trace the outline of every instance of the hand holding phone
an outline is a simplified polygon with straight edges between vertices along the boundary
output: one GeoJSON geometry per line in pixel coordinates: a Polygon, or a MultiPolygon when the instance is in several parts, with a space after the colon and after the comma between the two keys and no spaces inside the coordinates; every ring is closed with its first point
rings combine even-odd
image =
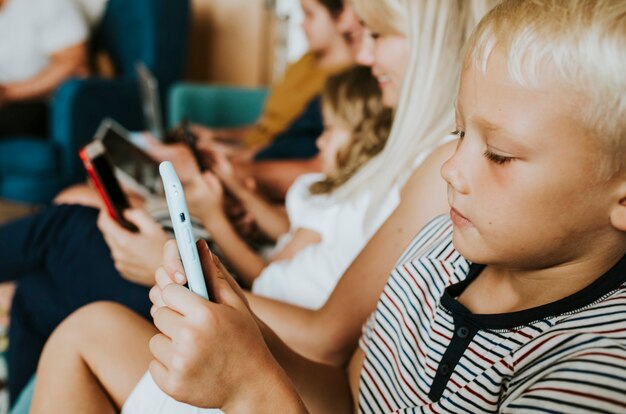
{"type": "Polygon", "coordinates": [[[209,297],[198,253],[192,231],[191,223],[182,185],[177,175],[173,166],[168,160],[160,164],[159,169],[163,181],[166,197],[166,199],[180,255],[189,285],[191,291],[208,300],[209,297]]]}

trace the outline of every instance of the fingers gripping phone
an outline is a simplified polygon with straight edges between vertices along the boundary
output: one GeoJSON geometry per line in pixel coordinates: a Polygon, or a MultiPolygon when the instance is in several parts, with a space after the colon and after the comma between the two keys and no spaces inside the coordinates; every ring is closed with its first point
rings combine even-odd
{"type": "Polygon", "coordinates": [[[81,149],[80,153],[80,157],[88,173],[107,209],[110,216],[126,229],[133,232],[137,232],[138,228],[123,217],[123,211],[130,207],[127,199],[114,174],[113,168],[107,156],[103,144],[99,141],[94,141],[81,149]]]}
{"type": "Polygon", "coordinates": [[[208,293],[202,270],[198,252],[192,232],[190,217],[186,203],[182,186],[173,166],[170,162],[166,161],[160,164],[159,169],[164,186],[168,208],[173,227],[178,248],[188,282],[189,287],[191,291],[206,299],[210,299],[208,293]]]}

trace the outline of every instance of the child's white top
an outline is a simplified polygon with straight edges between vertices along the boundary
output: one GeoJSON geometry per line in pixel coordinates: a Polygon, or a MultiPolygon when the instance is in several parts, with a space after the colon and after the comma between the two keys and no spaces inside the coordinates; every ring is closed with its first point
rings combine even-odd
{"type": "Polygon", "coordinates": [[[255,281],[252,288],[253,293],[308,308],[319,308],[326,300],[334,288],[338,280],[376,231],[399,204],[400,199],[398,186],[392,188],[380,207],[372,223],[365,223],[365,218],[370,202],[371,193],[366,190],[354,200],[339,202],[330,195],[311,195],[308,190],[311,184],[324,178],[324,174],[307,174],[298,178],[289,190],[286,199],[286,206],[291,226],[290,232],[279,239],[278,248],[282,248],[298,228],[305,228],[319,233],[322,242],[308,246],[299,252],[292,259],[275,262],[266,267],[255,281]]]}

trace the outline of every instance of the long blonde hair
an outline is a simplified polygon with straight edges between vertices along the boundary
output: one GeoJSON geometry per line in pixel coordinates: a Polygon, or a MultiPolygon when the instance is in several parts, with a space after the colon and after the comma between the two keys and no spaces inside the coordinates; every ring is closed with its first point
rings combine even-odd
{"type": "Polygon", "coordinates": [[[349,180],[358,170],[383,149],[388,138],[392,122],[392,110],[384,107],[382,101],[382,94],[377,81],[372,74],[370,68],[359,66],[355,66],[328,79],[322,92],[322,106],[325,113],[329,112],[350,132],[350,139],[347,145],[337,155],[337,168],[326,175],[325,179],[310,185],[311,194],[326,194],[331,193],[349,180]]]}
{"type": "MultiPolygon", "coordinates": [[[[369,222],[374,217],[390,189],[404,184],[412,172],[419,157],[424,157],[433,149],[442,143],[454,128],[454,101],[458,87],[461,64],[462,48],[483,15],[495,4],[494,0],[384,0],[392,3],[403,2],[408,30],[407,37],[412,48],[390,136],[383,151],[366,165],[335,193],[338,198],[354,198],[366,188],[373,193],[366,217],[369,222]]],[[[381,2],[381,0],[355,0],[355,6],[359,3],[381,2]]],[[[370,17],[365,15],[361,17],[367,26],[370,17]]],[[[356,6],[354,10],[368,10],[356,6]]]]}

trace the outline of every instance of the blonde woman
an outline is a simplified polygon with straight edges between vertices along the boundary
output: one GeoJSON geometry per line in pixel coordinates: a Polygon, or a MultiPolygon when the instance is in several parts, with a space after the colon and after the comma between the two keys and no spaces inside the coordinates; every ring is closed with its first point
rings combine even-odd
{"type": "MultiPolygon", "coordinates": [[[[452,0],[433,2],[427,0],[385,1],[368,0],[356,5],[367,25],[371,23],[366,12],[379,17],[379,6],[394,11],[404,25],[394,33],[380,33],[373,27],[377,41],[404,31],[411,46],[406,81],[395,80],[396,84],[403,84],[396,121],[387,145],[381,154],[347,182],[342,188],[345,198],[365,187],[373,189],[378,196],[370,205],[375,215],[377,203],[384,199],[394,182],[404,186],[400,206],[387,221],[348,271],[333,294],[332,318],[319,317],[329,322],[326,330],[318,328],[317,313],[307,313],[294,306],[274,313],[266,303],[252,303],[272,325],[281,329],[289,344],[315,359],[327,359],[343,366],[355,349],[361,325],[374,308],[393,264],[413,236],[430,216],[446,210],[445,186],[438,176],[441,160],[447,156],[449,149],[435,152],[417,168],[413,166],[443,140],[454,127],[452,110],[462,45],[483,11],[488,9],[488,1],[452,0]],[[307,340],[315,345],[306,347],[307,340]]],[[[97,304],[85,308],[68,319],[54,335],[44,353],[32,412],[59,409],[81,412],[98,407],[111,411],[127,402],[123,412],[131,413],[156,412],[204,412],[165,397],[150,376],[142,374],[152,359],[146,345],[156,329],[117,305],[97,304]],[[55,380],[57,370],[69,368],[75,373],[61,384],[55,380]],[[95,319],[107,330],[92,328],[95,319]],[[104,337],[124,340],[103,341],[104,337]]],[[[170,379],[168,384],[160,384],[176,397],[199,406],[205,406],[205,397],[217,402],[227,388],[217,385],[213,390],[212,373],[232,371],[232,379],[244,373],[250,378],[263,383],[265,376],[254,359],[239,355],[236,363],[231,357],[235,349],[225,350],[223,357],[208,362],[202,358],[210,353],[202,343],[208,321],[200,317],[190,324],[183,320],[180,326],[189,335],[184,342],[189,353],[165,362],[168,336],[156,335],[150,344],[159,362],[153,362],[152,369],[180,362],[194,373],[190,376],[170,379]],[[203,361],[199,364],[189,364],[190,360],[203,361]]],[[[287,375],[279,375],[283,382],[291,382],[297,387],[309,410],[316,412],[339,412],[352,406],[341,391],[347,386],[340,370],[320,366],[305,360],[290,350],[263,324],[264,337],[274,356],[261,349],[257,355],[266,361],[278,360],[287,375]],[[316,367],[332,375],[321,383],[312,380],[316,367]]],[[[204,308],[217,305],[199,302],[194,298],[185,302],[189,307],[188,317],[193,319],[194,309],[203,315],[204,308]]],[[[160,287],[173,282],[162,270],[156,275],[160,287]]],[[[180,319],[179,313],[162,309],[158,313],[180,319]]],[[[161,306],[160,288],[155,288],[153,299],[161,306]]],[[[258,397],[280,401],[279,394],[266,394],[258,397]]],[[[243,399],[226,402],[244,405],[248,401],[243,399]]],[[[374,56],[390,49],[375,48],[374,56]]],[[[173,285],[169,291],[176,295],[181,292],[173,285]]],[[[238,335],[230,331],[228,340],[238,335]]]]}
{"type": "MultiPolygon", "coordinates": [[[[341,367],[347,363],[361,332],[361,326],[372,311],[394,264],[418,231],[434,216],[448,211],[446,185],[439,172],[441,166],[454,150],[455,142],[438,147],[454,127],[454,98],[458,83],[461,49],[479,20],[497,1],[493,0],[449,1],[440,2],[389,0],[382,2],[366,0],[353,0],[352,5],[366,25],[369,34],[357,59],[359,63],[371,65],[374,74],[382,80],[383,96],[390,100],[396,94],[398,103],[391,135],[383,152],[342,188],[339,195],[347,197],[364,186],[373,189],[379,200],[389,196],[385,189],[390,181],[402,186],[398,207],[383,224],[346,271],[324,305],[315,311],[252,295],[247,296],[252,310],[294,350],[312,359],[341,367]],[[389,54],[398,51],[404,38],[403,30],[407,31],[411,50],[406,78],[398,80],[397,65],[388,65],[389,54]],[[405,21],[402,7],[412,7],[410,17],[405,21]],[[416,168],[412,168],[414,161],[423,159],[430,150],[434,151],[416,168]]],[[[378,204],[374,200],[371,209],[378,204]]]]}

